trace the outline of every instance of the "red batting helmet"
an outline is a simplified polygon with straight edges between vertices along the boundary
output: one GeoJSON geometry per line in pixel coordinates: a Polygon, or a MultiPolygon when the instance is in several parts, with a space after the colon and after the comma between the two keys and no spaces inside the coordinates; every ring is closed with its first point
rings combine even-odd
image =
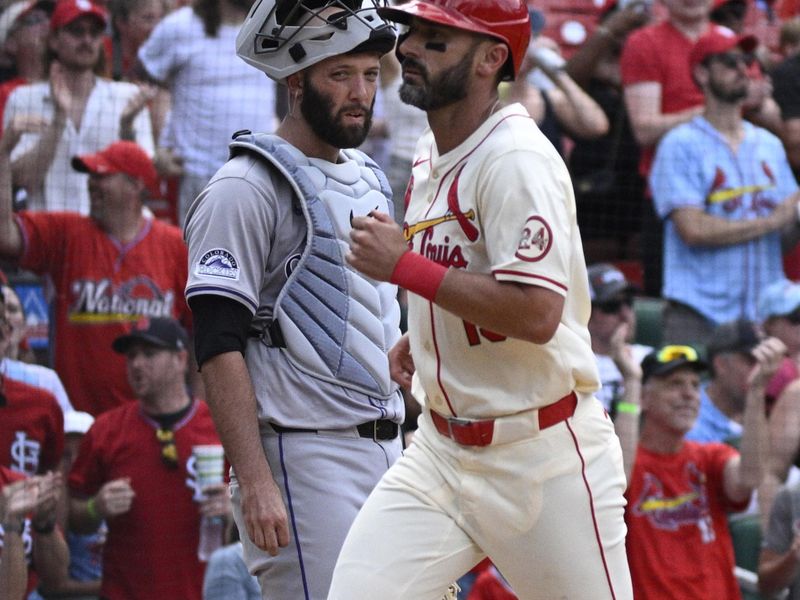
{"type": "Polygon", "coordinates": [[[531,34],[527,3],[523,0],[411,0],[397,6],[377,9],[380,15],[389,20],[404,24],[408,23],[412,17],[455,28],[487,35],[503,41],[509,48],[510,56],[506,68],[507,73],[505,79],[515,79],[525,55],[531,34]]]}

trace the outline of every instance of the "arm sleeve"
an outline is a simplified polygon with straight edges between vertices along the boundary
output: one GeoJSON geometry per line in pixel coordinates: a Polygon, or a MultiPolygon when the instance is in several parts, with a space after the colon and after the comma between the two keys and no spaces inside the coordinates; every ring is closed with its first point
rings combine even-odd
{"type": "Polygon", "coordinates": [[[687,207],[705,209],[705,194],[700,166],[700,157],[694,155],[696,151],[702,152],[702,147],[683,138],[684,127],[669,132],[658,145],[650,177],[650,185],[657,214],[664,220],[676,209],[687,207]]]}
{"type": "Polygon", "coordinates": [[[179,35],[179,31],[175,31],[174,22],[175,14],[167,18],[161,21],[153,30],[148,38],[138,50],[138,56],[142,65],[150,77],[163,84],[167,82],[180,65],[180,59],[178,55],[182,45],[176,39],[179,35]]]}
{"type": "Polygon", "coordinates": [[[569,263],[574,247],[572,195],[568,174],[554,156],[533,151],[512,152],[491,163],[484,179],[479,186],[478,201],[482,227],[486,233],[487,249],[495,278],[501,281],[512,281],[544,287],[565,297],[569,280],[569,263]]]}
{"type": "Polygon", "coordinates": [[[248,308],[239,302],[223,296],[206,294],[194,296],[189,299],[189,304],[193,313],[195,353],[198,366],[202,368],[203,363],[214,356],[227,352],[236,351],[244,354],[248,332],[252,316],[248,308]]]}
{"type": "Polygon", "coordinates": [[[652,82],[659,83],[663,80],[657,62],[657,53],[652,51],[652,42],[649,38],[647,30],[639,30],[632,33],[626,40],[620,59],[620,67],[623,86],[640,83],[652,82]]]}

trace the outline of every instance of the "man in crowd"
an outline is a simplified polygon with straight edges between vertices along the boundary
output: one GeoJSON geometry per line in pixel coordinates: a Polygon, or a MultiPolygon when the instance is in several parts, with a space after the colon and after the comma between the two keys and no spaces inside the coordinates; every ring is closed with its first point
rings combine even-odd
{"type": "Polygon", "coordinates": [[[200,490],[192,446],[220,444],[206,403],[189,396],[185,384],[188,355],[188,338],[178,322],[167,317],[141,320],[129,333],[113,340],[114,351],[125,356],[129,382],[138,401],[109,411],[98,417],[85,436],[69,476],[71,526],[76,532],[88,533],[95,530],[104,519],[108,527],[108,536],[104,547],[101,596],[110,600],[150,600],[156,598],[179,598],[187,600],[200,600],[205,565],[198,560],[201,514],[220,517],[230,512],[223,484],[200,490]]]}
{"type": "Polygon", "coordinates": [[[403,419],[403,399],[391,380],[386,353],[400,336],[396,286],[367,279],[344,263],[352,218],[374,211],[391,212],[391,192],[379,167],[359,151],[341,151],[362,144],[370,128],[381,56],[394,47],[395,31],[376,14],[374,2],[264,0],[244,24],[238,39],[238,52],[245,61],[288,87],[290,110],[274,135],[239,135],[232,145],[233,157],[210,182],[190,210],[186,225],[191,267],[186,293],[195,317],[197,355],[211,408],[236,477],[231,486],[237,525],[242,536],[245,562],[260,582],[264,599],[326,599],[335,561],[353,519],[379,478],[402,452],[398,426],[403,419]]]}
{"type": "MultiPolygon", "coordinates": [[[[709,18],[713,0],[686,1],[682,0],[665,0],[667,19],[633,32],[626,40],[620,63],[625,101],[634,135],[641,147],[640,172],[645,178],[649,175],[657,142],[672,128],[687,122],[703,112],[703,91],[695,84],[689,64],[689,55],[698,38],[713,30],[727,30],[711,24],[709,18]]],[[[643,256],[645,267],[645,292],[652,296],[661,294],[662,226],[652,209],[650,198],[646,198],[643,225],[643,256]]],[[[754,84],[747,106],[748,118],[779,126],[779,112],[771,97],[764,97],[763,86],[754,84]]]]}
{"type": "Polygon", "coordinates": [[[633,297],[636,290],[619,269],[607,263],[599,263],[588,268],[592,311],[588,324],[592,347],[597,363],[602,387],[595,394],[614,418],[617,413],[617,404],[624,396],[623,376],[614,360],[616,336],[622,335],[626,351],[631,353],[634,360],[638,363],[653,349],[648,346],[631,343],[636,334],[636,316],[633,309],[633,297]]]}
{"type": "Polygon", "coordinates": [[[116,142],[97,153],[73,158],[72,165],[77,172],[87,173],[91,204],[90,215],[24,211],[14,215],[11,209],[11,192],[7,167],[9,149],[24,127],[36,126],[18,119],[7,128],[0,149],[0,256],[15,260],[20,266],[50,278],[55,290],[54,306],[55,326],[52,343],[55,367],[75,409],[96,415],[131,399],[131,391],[125,380],[123,359],[108,354],[106,349],[113,339],[125,331],[128,324],[142,317],[177,317],[188,323],[190,317],[182,293],[186,278],[186,251],[179,229],[155,220],[143,211],[144,199],[157,190],[157,175],[151,161],[143,149],[133,142],[116,142]]]}
{"type": "MultiPolygon", "coordinates": [[[[33,386],[13,378],[0,371],[0,465],[26,475],[33,475],[58,470],[63,452],[64,437],[63,424],[63,414],[54,396],[45,389],[33,386]]],[[[0,357],[10,342],[10,329],[5,313],[4,295],[0,294],[0,357]]]]}
{"type": "Polygon", "coordinates": [[[707,345],[707,354],[709,377],[702,385],[700,391],[700,404],[698,416],[692,428],[686,435],[686,439],[699,442],[724,442],[731,443],[735,446],[742,434],[742,426],[749,386],[748,377],[753,364],[753,349],[759,344],[762,337],[755,323],[742,319],[719,325],[714,331],[707,345]]]}
{"type": "MultiPolygon", "coordinates": [[[[17,88],[10,95],[3,116],[4,127],[20,115],[39,115],[47,124],[40,132],[27,132],[13,150],[12,163],[14,184],[27,190],[27,207],[32,210],[71,210],[85,215],[90,213],[90,195],[87,190],[86,174],[72,169],[71,161],[74,156],[94,153],[121,137],[121,118],[129,102],[139,91],[137,86],[128,83],[107,81],[95,75],[103,56],[103,36],[107,22],[106,10],[86,0],[63,0],[58,2],[51,18],[48,48],[54,54],[48,65],[49,80],[17,88]]],[[[136,141],[151,157],[154,150],[150,121],[147,111],[141,111],[133,123],[136,141]]]]}
{"type": "Polygon", "coordinates": [[[159,139],[158,164],[163,174],[180,174],[178,206],[178,223],[182,225],[190,205],[217,170],[227,159],[227,145],[233,133],[247,128],[257,131],[272,132],[275,124],[275,83],[243,63],[233,54],[237,33],[252,4],[252,0],[198,0],[175,10],[159,22],[137,53],[147,76],[171,93],[171,115],[159,139]]]}
{"type": "Polygon", "coordinates": [[[380,481],[354,522],[338,560],[329,599],[344,600],[358,597],[429,598],[488,555],[521,598],[567,597],[632,598],[624,546],[622,454],[610,420],[593,393],[600,385],[587,329],[591,299],[569,175],[563,161],[521,105],[499,106],[497,82],[517,77],[530,37],[529,13],[524,1],[414,0],[379,12],[408,27],[397,48],[403,71],[402,99],[426,111],[430,129],[418,144],[403,229],[381,210],[354,216],[349,263],[372,279],[395,282],[409,291],[409,332],[390,353],[393,377],[408,387],[416,366],[414,393],[425,408],[411,447],[380,481]],[[383,536],[388,527],[405,533],[399,536],[383,536]]]}
{"type": "Polygon", "coordinates": [[[705,343],[716,324],[741,318],[756,320],[758,296],[765,286],[783,277],[781,244],[797,241],[799,229],[797,215],[798,189],[780,140],[769,132],[742,119],[742,107],[748,91],[747,54],[753,50],[756,42],[753,37],[741,37],[721,28],[712,28],[696,42],[689,55],[693,77],[705,96],[703,113],[669,132],[660,143],[651,172],[650,183],[657,212],[666,222],[664,234],[664,279],[663,296],[671,302],[664,320],[664,341],[680,343],[705,343]]]}
{"type": "Polygon", "coordinates": [[[628,527],[626,543],[636,597],[646,600],[663,599],[705,600],[711,598],[738,599],[741,595],[733,572],[734,560],[732,543],[727,524],[727,513],[746,508],[752,492],[761,480],[768,444],[764,399],[766,385],[782,358],[785,348],[779,340],[768,338],[754,347],[748,357],[747,387],[740,452],[727,444],[690,442],[684,438],[696,420],[700,404],[700,376],[706,366],[692,346],[665,346],[648,355],[641,364],[643,425],[627,492],[626,520],[628,527]]]}

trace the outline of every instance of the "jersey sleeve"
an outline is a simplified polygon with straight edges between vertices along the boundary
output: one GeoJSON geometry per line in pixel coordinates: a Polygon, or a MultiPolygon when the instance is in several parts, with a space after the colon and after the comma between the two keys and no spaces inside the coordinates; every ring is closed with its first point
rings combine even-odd
{"type": "Polygon", "coordinates": [[[78,454],[68,476],[68,486],[71,493],[79,497],[89,497],[96,494],[105,481],[105,475],[101,464],[102,450],[98,447],[97,438],[97,426],[95,423],[87,432],[81,441],[78,454]]]}
{"type": "Polygon", "coordinates": [[[478,202],[488,255],[495,278],[501,281],[512,281],[544,287],[564,296],[568,288],[570,259],[575,247],[574,211],[570,209],[571,188],[565,169],[557,163],[556,156],[532,151],[516,151],[491,162],[478,192],[478,202]]]}
{"type": "Polygon", "coordinates": [[[749,498],[742,502],[733,502],[728,499],[724,491],[724,473],[725,467],[730,460],[738,456],[739,452],[733,447],[723,443],[709,443],[700,445],[703,450],[706,464],[706,472],[709,478],[709,490],[713,493],[717,493],[721,505],[726,512],[738,512],[744,510],[749,503],[749,498]]]}
{"type": "Polygon", "coordinates": [[[706,191],[703,186],[700,157],[696,155],[703,149],[694,143],[688,143],[680,134],[682,129],[676,129],[666,135],[658,146],[650,177],[650,185],[656,212],[664,220],[677,208],[690,207],[704,209],[706,191]]]}
{"type": "Polygon", "coordinates": [[[189,268],[186,295],[187,300],[196,295],[205,294],[221,295],[242,303],[254,315],[257,309],[271,243],[270,233],[275,228],[274,192],[268,182],[260,180],[258,185],[242,177],[223,177],[214,179],[200,195],[187,220],[185,236],[189,249],[189,268]]]}
{"type": "Polygon", "coordinates": [[[176,30],[174,17],[178,15],[172,15],[173,18],[166,18],[156,25],[148,38],[138,50],[138,57],[150,77],[162,83],[167,83],[171,76],[181,65],[182,60],[179,54],[181,44],[176,41],[179,32],[176,30]]]}
{"type": "Polygon", "coordinates": [[[653,51],[652,43],[648,35],[647,29],[633,32],[626,41],[620,59],[620,67],[623,86],[641,83],[662,81],[660,70],[656,58],[657,53],[653,51]]]}
{"type": "Polygon", "coordinates": [[[21,267],[42,274],[58,268],[59,261],[54,258],[64,256],[66,252],[67,229],[81,218],[80,215],[72,215],[54,212],[32,212],[22,211],[16,215],[23,237],[23,251],[20,263],[21,267]]]}

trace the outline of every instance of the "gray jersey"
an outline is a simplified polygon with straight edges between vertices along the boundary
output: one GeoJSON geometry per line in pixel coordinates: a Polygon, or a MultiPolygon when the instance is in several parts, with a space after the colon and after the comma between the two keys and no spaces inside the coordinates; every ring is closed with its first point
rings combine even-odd
{"type": "MultiPolygon", "coordinates": [[[[253,329],[260,330],[271,322],[276,299],[304,250],[307,228],[299,201],[286,178],[264,160],[250,153],[244,153],[234,157],[218,172],[193,204],[188,214],[185,234],[189,249],[189,280],[187,286],[187,297],[206,294],[222,295],[240,302],[254,314],[253,329]]],[[[403,420],[403,406],[399,392],[384,401],[307,375],[296,368],[280,348],[270,347],[255,338],[248,341],[246,360],[259,404],[259,419],[290,427],[329,429],[343,428],[377,419],[403,420]]],[[[344,205],[340,209],[349,215],[351,207],[344,205]]],[[[333,168],[349,168],[346,163],[333,168]]]]}

